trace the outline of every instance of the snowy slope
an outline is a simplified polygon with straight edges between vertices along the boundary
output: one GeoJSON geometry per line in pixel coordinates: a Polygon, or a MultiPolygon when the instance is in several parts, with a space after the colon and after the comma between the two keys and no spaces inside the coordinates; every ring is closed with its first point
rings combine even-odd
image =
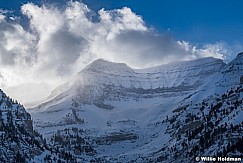
{"type": "Polygon", "coordinates": [[[240,84],[240,79],[242,75],[243,77],[243,56],[241,53],[237,55],[237,57],[230,62],[229,63],[218,70],[218,73],[211,77],[207,77],[207,79],[206,84],[203,85],[197,93],[192,95],[187,101],[199,103],[200,102],[202,102],[202,100],[210,96],[215,96],[219,97],[220,96],[233,87],[240,84]]]}
{"type": "Polygon", "coordinates": [[[54,90],[48,101],[33,109],[29,110],[33,115],[37,114],[37,117],[45,118],[48,120],[40,119],[39,123],[50,123],[49,116],[55,123],[65,124],[65,121],[75,121],[75,115],[79,120],[84,118],[73,114],[76,110],[90,112],[92,110],[84,108],[94,108],[95,116],[100,112],[108,117],[113,112],[122,112],[121,115],[128,107],[128,112],[132,110],[132,108],[136,109],[156,107],[165,103],[164,101],[170,100],[174,98],[179,99],[174,101],[171,105],[176,105],[176,102],[190,93],[193,93],[205,84],[209,78],[213,76],[218,70],[224,66],[224,63],[220,60],[212,58],[206,58],[193,61],[181,62],[140,70],[135,70],[124,64],[118,63],[113,63],[100,59],[95,61],[86,67],[69,82],[61,86],[54,90]],[[47,116],[40,116],[36,113],[45,114],[47,116]],[[57,114],[62,116],[56,116],[57,114]]]}
{"type": "Polygon", "coordinates": [[[231,74],[224,73],[230,64],[226,65],[219,59],[209,58],[203,58],[198,60],[178,62],[146,69],[133,69],[122,63],[113,63],[100,59],[95,61],[86,67],[81,71],[69,82],[61,86],[54,90],[47,101],[35,108],[29,109],[29,111],[33,117],[35,128],[56,148],[55,144],[58,136],[58,148],[65,149],[70,147],[69,142],[74,142],[70,151],[81,161],[89,161],[93,158],[112,162],[116,159],[123,161],[134,160],[139,161],[150,159],[154,161],[163,155],[158,151],[169,144],[177,142],[168,130],[168,127],[174,123],[168,124],[167,121],[175,114],[174,110],[183,106],[196,104],[203,100],[211,95],[215,95],[215,91],[222,94],[237,81],[237,74],[234,81],[228,81],[228,84],[220,85],[226,78],[230,79],[231,74]],[[72,138],[78,134],[80,138],[72,138]],[[68,141],[63,141],[68,137],[68,141]],[[90,155],[96,155],[92,158],[90,155]]]}
{"type": "Polygon", "coordinates": [[[23,163],[31,163],[35,162],[42,163],[49,162],[52,160],[58,162],[77,162],[76,158],[72,154],[60,149],[60,150],[54,152],[50,144],[47,144],[45,139],[35,130],[33,128],[32,119],[30,115],[21,104],[9,97],[0,89],[0,162],[4,162],[10,163],[14,162],[23,163]]]}
{"type": "Polygon", "coordinates": [[[34,157],[39,155],[43,152],[44,146],[43,140],[38,133],[33,130],[32,122],[30,114],[26,112],[25,108],[15,100],[14,100],[9,97],[0,89],[0,137],[1,141],[0,148],[0,162],[27,162],[31,161],[34,157]]]}

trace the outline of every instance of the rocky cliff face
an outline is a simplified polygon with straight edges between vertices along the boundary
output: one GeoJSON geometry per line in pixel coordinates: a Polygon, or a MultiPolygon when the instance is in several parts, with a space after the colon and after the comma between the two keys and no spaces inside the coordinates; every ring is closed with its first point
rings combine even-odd
{"type": "Polygon", "coordinates": [[[1,162],[27,162],[34,158],[35,155],[39,155],[44,151],[44,146],[43,141],[38,133],[33,130],[32,121],[30,114],[26,112],[23,106],[16,101],[10,98],[0,89],[0,134],[1,142],[0,158],[1,162]]]}
{"type": "Polygon", "coordinates": [[[72,154],[60,149],[61,150],[56,150],[51,143],[47,144],[45,139],[35,130],[33,129],[33,125],[32,120],[30,115],[21,104],[7,96],[1,89],[0,92],[0,162],[17,162],[21,163],[28,162],[36,162],[41,163],[53,161],[56,162],[77,162],[76,158],[74,158],[72,154]]]}

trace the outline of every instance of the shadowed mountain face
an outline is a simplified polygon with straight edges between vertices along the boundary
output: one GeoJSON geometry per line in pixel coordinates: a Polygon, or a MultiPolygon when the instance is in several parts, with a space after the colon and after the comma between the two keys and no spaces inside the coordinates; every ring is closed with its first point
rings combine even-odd
{"type": "Polygon", "coordinates": [[[25,108],[16,101],[10,98],[0,89],[0,137],[1,141],[0,148],[0,162],[27,162],[34,158],[35,155],[40,155],[45,149],[44,145],[43,140],[38,133],[33,130],[32,122],[30,114],[26,112],[25,108]]]}
{"type": "Polygon", "coordinates": [[[78,161],[98,161],[112,162],[116,161],[155,162],[193,162],[195,157],[199,155],[227,156],[242,155],[241,143],[242,125],[242,105],[243,89],[240,83],[243,62],[242,56],[238,55],[235,60],[226,65],[220,59],[206,58],[190,61],[178,62],[146,69],[133,69],[122,63],[113,63],[100,59],[93,62],[82,70],[67,83],[56,88],[45,103],[29,110],[34,120],[34,126],[56,150],[56,146],[64,151],[68,148],[78,161]],[[230,141],[227,135],[232,135],[230,141]]]}
{"type": "MultiPolygon", "coordinates": [[[[70,153],[61,149],[57,151],[58,146],[53,147],[53,145],[49,143],[47,144],[46,140],[35,130],[33,128],[32,119],[29,113],[27,113],[24,107],[15,100],[9,97],[0,89],[0,162],[17,162],[21,163],[28,162],[36,162],[41,163],[53,161],[60,162],[77,162],[76,158],[70,153]]],[[[81,141],[80,137],[76,138],[81,141]]]]}

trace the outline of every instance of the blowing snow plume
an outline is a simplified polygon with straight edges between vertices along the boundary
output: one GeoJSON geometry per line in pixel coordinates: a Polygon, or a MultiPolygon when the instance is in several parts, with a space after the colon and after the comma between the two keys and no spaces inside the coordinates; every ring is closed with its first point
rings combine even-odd
{"type": "Polygon", "coordinates": [[[208,56],[212,56],[217,58],[226,59],[229,52],[225,43],[218,43],[206,45],[200,48],[186,41],[179,41],[173,38],[169,32],[159,33],[144,22],[141,16],[135,14],[130,8],[126,7],[120,9],[108,10],[102,9],[97,12],[93,11],[86,5],[80,2],[74,1],[69,1],[64,7],[60,7],[44,4],[40,6],[30,3],[22,5],[21,10],[23,17],[9,16],[8,12],[1,10],[0,19],[0,57],[1,87],[10,95],[25,104],[41,100],[48,96],[50,92],[53,88],[67,80],[82,69],[86,65],[97,58],[101,58],[115,62],[123,62],[132,67],[139,68],[149,67],[174,61],[182,60],[186,60],[208,56]],[[27,25],[20,23],[23,18],[27,19],[27,25]]]}

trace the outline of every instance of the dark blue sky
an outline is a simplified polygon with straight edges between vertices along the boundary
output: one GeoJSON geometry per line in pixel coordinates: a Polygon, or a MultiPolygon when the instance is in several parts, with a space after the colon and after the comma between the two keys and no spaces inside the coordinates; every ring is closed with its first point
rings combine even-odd
{"type": "MultiPolygon", "coordinates": [[[[189,0],[154,0],[150,1],[146,0],[83,0],[89,7],[95,10],[102,8],[108,9],[119,8],[126,6],[131,8],[136,14],[141,15],[149,27],[150,26],[155,27],[160,33],[168,29],[169,29],[176,39],[189,41],[195,43],[212,43],[220,41],[224,41],[230,44],[239,43],[243,42],[243,13],[242,8],[243,4],[243,0],[205,0],[201,1],[189,0]]],[[[11,0],[7,1],[0,1],[0,8],[14,10],[17,14],[21,4],[28,2],[40,3],[42,0],[11,0]]],[[[58,3],[65,0],[43,0],[46,1],[58,3]]]]}

